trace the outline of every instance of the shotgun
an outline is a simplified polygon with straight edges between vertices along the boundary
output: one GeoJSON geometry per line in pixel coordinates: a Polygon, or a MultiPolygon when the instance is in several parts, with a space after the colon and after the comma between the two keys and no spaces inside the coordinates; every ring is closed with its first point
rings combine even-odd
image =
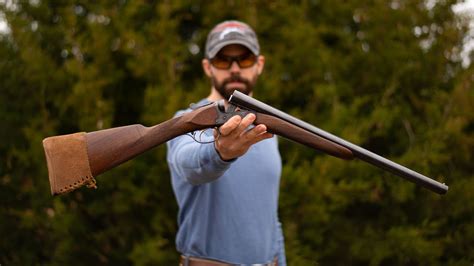
{"type": "Polygon", "coordinates": [[[275,108],[248,96],[238,91],[234,91],[234,92],[229,99],[229,103],[235,106],[261,113],[268,114],[281,119],[299,127],[305,130],[346,148],[350,150],[355,157],[380,168],[388,171],[392,173],[424,187],[438,194],[445,194],[448,190],[448,186],[432,179],[401,165],[396,163],[356,145],[325,131],[305,122],[275,108]]]}
{"type": "Polygon", "coordinates": [[[266,124],[268,132],[278,135],[339,158],[349,160],[354,157],[351,150],[315,134],[269,113],[261,113],[255,110],[247,109],[231,104],[226,108],[223,100],[207,104],[192,111],[173,118],[151,127],[146,127],[139,124],[113,128],[86,133],[82,132],[65,135],[49,137],[43,140],[43,145],[46,157],[52,196],[69,192],[85,185],[91,188],[96,188],[96,176],[133,158],[142,153],[178,136],[192,132],[221,126],[232,117],[236,115],[243,117],[250,113],[254,113],[256,117],[254,124],[266,124]]]}

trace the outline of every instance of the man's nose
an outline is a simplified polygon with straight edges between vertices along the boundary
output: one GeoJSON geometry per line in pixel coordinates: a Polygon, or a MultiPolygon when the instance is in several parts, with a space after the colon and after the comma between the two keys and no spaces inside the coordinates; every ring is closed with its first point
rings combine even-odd
{"type": "Polygon", "coordinates": [[[230,68],[230,72],[234,73],[239,72],[240,72],[241,68],[240,70],[240,67],[236,61],[233,61],[230,68]]]}

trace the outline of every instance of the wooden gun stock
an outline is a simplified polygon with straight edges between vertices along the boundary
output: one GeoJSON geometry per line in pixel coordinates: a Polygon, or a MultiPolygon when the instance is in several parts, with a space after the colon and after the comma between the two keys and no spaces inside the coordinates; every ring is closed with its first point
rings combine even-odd
{"type": "MultiPolygon", "coordinates": [[[[51,191],[53,195],[63,194],[83,186],[96,187],[94,177],[131,159],[142,153],[178,136],[191,132],[221,125],[235,113],[228,114],[224,113],[224,120],[219,120],[219,109],[216,102],[202,107],[151,127],[146,127],[139,124],[108,129],[87,133],[79,133],[50,137],[43,140],[43,144],[47,161],[51,191]]],[[[265,124],[270,132],[342,159],[352,159],[353,155],[350,150],[273,116],[259,113],[255,113],[257,118],[253,124],[265,124]]],[[[237,112],[238,115],[244,115],[250,111],[237,112]]]]}
{"type": "Polygon", "coordinates": [[[214,105],[209,105],[204,107],[171,119],[161,123],[152,127],[146,127],[138,124],[88,133],[86,135],[87,148],[90,160],[91,171],[94,177],[133,158],[142,153],[149,150],[178,136],[197,130],[201,130],[215,126],[215,120],[217,113],[216,109],[214,105]]]}
{"type": "Polygon", "coordinates": [[[79,133],[50,137],[43,140],[43,145],[46,155],[51,191],[53,195],[63,194],[85,185],[95,188],[95,181],[94,177],[137,156],[138,155],[182,134],[215,126],[217,111],[214,105],[209,105],[199,109],[171,119],[151,127],[147,127],[138,124],[85,133],[79,133]]]}

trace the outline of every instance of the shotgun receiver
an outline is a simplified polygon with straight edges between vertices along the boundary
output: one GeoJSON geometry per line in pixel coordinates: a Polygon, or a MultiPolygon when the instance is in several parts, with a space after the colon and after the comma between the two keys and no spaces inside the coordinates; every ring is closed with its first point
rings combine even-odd
{"type": "Polygon", "coordinates": [[[242,117],[253,112],[256,116],[255,124],[266,124],[268,132],[281,136],[336,157],[349,160],[353,158],[353,152],[347,148],[319,136],[309,131],[291,123],[269,113],[263,113],[250,109],[239,107],[231,103],[226,110],[223,100],[202,106],[194,110],[151,127],[147,127],[138,124],[108,129],[87,133],[83,132],[66,135],[49,137],[42,141],[46,156],[52,195],[67,193],[84,185],[96,188],[96,176],[135,157],[140,154],[178,136],[199,130],[220,126],[236,114],[242,117]]]}
{"type": "Polygon", "coordinates": [[[229,103],[242,108],[265,114],[269,114],[275,117],[279,118],[307,131],[313,133],[350,150],[354,156],[362,160],[392,173],[424,187],[438,194],[445,194],[448,190],[448,186],[423,175],[396,163],[345,140],[316,127],[279,110],[246,95],[236,90],[229,99],[229,103]]]}

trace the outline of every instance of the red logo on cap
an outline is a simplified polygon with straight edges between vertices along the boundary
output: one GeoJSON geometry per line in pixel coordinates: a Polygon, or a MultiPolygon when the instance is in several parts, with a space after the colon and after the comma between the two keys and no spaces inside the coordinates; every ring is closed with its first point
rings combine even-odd
{"type": "Polygon", "coordinates": [[[214,32],[224,30],[226,28],[232,27],[235,28],[248,28],[248,26],[242,23],[236,22],[227,22],[217,26],[216,27],[213,31],[214,32]]]}

